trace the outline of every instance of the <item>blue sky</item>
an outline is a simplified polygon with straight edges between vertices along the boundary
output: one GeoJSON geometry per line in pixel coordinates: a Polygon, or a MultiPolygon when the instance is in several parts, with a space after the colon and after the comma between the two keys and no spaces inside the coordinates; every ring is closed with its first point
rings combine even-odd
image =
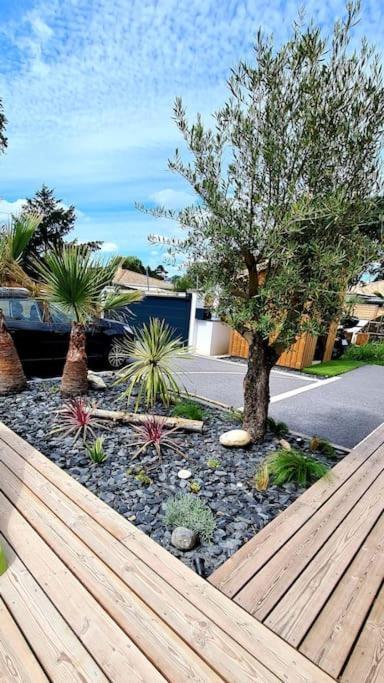
{"type": "MultiPolygon", "coordinates": [[[[171,116],[175,95],[181,95],[191,116],[200,111],[206,120],[226,95],[225,82],[231,67],[241,58],[249,58],[254,37],[259,26],[274,32],[277,41],[284,40],[302,2],[270,0],[0,0],[1,15],[0,38],[0,93],[8,120],[9,149],[0,160],[0,212],[15,211],[26,196],[31,196],[44,183],[54,188],[65,204],[74,204],[78,210],[77,235],[80,239],[102,239],[112,253],[135,254],[154,267],[161,259],[161,250],[148,244],[147,235],[151,232],[170,234],[174,226],[139,213],[134,207],[135,201],[150,205],[157,202],[174,209],[191,202],[191,190],[167,170],[167,160],[181,141],[171,116]]],[[[384,7],[381,0],[365,0],[357,35],[365,34],[380,46],[384,32],[384,7]]],[[[326,28],[343,13],[344,2],[337,0],[308,0],[305,10],[326,28]]]]}

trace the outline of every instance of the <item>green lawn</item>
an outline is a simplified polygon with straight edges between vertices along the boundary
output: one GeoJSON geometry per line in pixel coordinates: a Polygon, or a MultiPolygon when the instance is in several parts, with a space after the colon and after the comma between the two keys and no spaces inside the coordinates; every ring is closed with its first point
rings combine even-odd
{"type": "Polygon", "coordinates": [[[304,368],[303,372],[321,377],[333,377],[350,371],[363,366],[368,363],[363,361],[338,359],[317,364],[310,367],[304,368]]]}

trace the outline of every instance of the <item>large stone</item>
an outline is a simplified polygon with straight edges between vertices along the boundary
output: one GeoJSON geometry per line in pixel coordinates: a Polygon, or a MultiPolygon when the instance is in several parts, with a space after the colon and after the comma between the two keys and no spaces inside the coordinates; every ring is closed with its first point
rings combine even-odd
{"type": "Polygon", "coordinates": [[[93,371],[88,371],[88,383],[91,389],[97,390],[100,391],[105,391],[107,387],[106,383],[104,381],[100,376],[95,373],[91,372],[93,371]]]}
{"type": "Polygon", "coordinates": [[[280,439],[278,443],[279,443],[280,447],[285,450],[290,451],[292,450],[291,444],[285,439],[281,438],[283,439],[280,439]]]}
{"type": "Polygon", "coordinates": [[[190,550],[194,548],[197,542],[198,537],[197,533],[185,527],[177,527],[172,531],[171,541],[172,545],[177,548],[184,551],[190,550]]]}
{"type": "Polygon", "coordinates": [[[236,429],[223,433],[220,437],[220,442],[222,446],[229,447],[244,447],[248,446],[251,442],[251,438],[250,433],[246,431],[241,429],[236,429]]]}

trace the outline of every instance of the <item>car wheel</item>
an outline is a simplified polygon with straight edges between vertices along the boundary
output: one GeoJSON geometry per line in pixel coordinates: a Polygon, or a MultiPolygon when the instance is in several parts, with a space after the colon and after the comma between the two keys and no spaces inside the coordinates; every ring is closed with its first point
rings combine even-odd
{"type": "Polygon", "coordinates": [[[107,354],[107,363],[109,368],[112,369],[117,370],[123,367],[126,363],[125,359],[121,355],[118,344],[118,338],[113,338],[110,345],[109,350],[107,354]]]}

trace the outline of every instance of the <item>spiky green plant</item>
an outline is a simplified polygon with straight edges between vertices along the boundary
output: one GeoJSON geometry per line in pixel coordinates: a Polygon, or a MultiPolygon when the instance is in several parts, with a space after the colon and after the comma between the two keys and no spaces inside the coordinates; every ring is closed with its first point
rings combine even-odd
{"type": "Polygon", "coordinates": [[[104,437],[97,437],[92,444],[87,444],[86,442],[85,447],[86,451],[91,461],[96,465],[101,464],[107,460],[108,456],[104,450],[104,437]]]}
{"type": "Polygon", "coordinates": [[[67,357],[62,378],[61,389],[64,394],[75,395],[86,393],[88,389],[87,374],[87,361],[85,341],[85,326],[92,318],[97,317],[105,310],[129,305],[141,298],[140,292],[112,293],[104,296],[105,288],[111,284],[116,270],[115,259],[106,264],[96,260],[92,251],[85,245],[64,245],[60,250],[49,252],[42,261],[34,260],[34,266],[43,284],[43,298],[55,304],[67,314],[72,321],[72,326],[67,357]]]}
{"type": "Polygon", "coordinates": [[[204,542],[210,542],[212,538],[216,525],[215,519],[213,514],[209,507],[204,503],[202,499],[192,494],[179,494],[167,500],[165,504],[164,520],[166,525],[174,528],[179,526],[183,526],[196,532],[204,542]]]}
{"type": "Polygon", "coordinates": [[[150,320],[148,324],[144,324],[141,329],[136,331],[134,339],[125,338],[121,341],[117,341],[114,348],[114,355],[130,362],[125,367],[119,370],[116,384],[127,384],[127,388],[122,392],[122,398],[130,399],[134,389],[138,389],[134,407],[136,411],[142,402],[148,407],[153,407],[158,399],[167,407],[174,397],[180,395],[180,387],[171,364],[179,357],[188,357],[188,349],[183,346],[180,338],[174,338],[171,329],[166,323],[155,318],[150,320]]]}
{"type": "Polygon", "coordinates": [[[296,449],[288,450],[282,448],[276,451],[266,459],[269,474],[274,484],[280,486],[291,481],[302,487],[307,487],[312,483],[324,476],[328,473],[329,469],[326,465],[296,449]]]}
{"type": "Polygon", "coordinates": [[[195,402],[190,400],[185,400],[187,401],[182,401],[176,404],[172,410],[172,415],[176,417],[180,417],[192,420],[202,421],[205,417],[205,413],[201,405],[195,402]]]}
{"type": "Polygon", "coordinates": [[[191,483],[190,481],[189,489],[192,494],[198,494],[201,490],[201,485],[196,481],[192,481],[191,483]]]}
{"type": "Polygon", "coordinates": [[[221,461],[217,459],[213,458],[207,461],[207,466],[211,469],[217,469],[220,467],[221,463],[221,461]]]}

